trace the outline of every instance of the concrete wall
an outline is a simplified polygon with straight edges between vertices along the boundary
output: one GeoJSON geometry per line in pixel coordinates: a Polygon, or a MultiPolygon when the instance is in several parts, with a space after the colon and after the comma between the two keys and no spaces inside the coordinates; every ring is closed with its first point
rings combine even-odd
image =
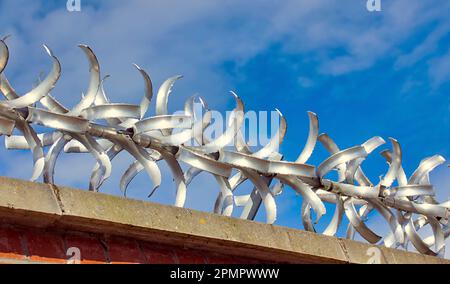
{"type": "Polygon", "coordinates": [[[341,239],[292,229],[232,218],[148,202],[126,199],[114,196],[0,177],[0,263],[67,263],[67,251],[71,248],[80,249],[81,263],[366,263],[374,260],[383,263],[450,263],[448,260],[341,239]]]}

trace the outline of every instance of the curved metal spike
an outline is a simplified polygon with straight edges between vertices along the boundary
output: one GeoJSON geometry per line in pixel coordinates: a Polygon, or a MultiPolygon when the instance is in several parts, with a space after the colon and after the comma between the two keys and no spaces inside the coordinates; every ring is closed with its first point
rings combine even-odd
{"type": "Polygon", "coordinates": [[[67,113],[69,110],[66,108],[48,93],[47,95],[43,97],[40,101],[40,103],[50,111],[57,113],[67,113]]]}
{"type": "Polygon", "coordinates": [[[28,108],[29,114],[26,120],[33,123],[67,132],[83,134],[87,132],[90,124],[88,120],[82,118],[71,116],[64,114],[58,114],[40,109],[30,107],[28,108]]]}
{"type": "Polygon", "coordinates": [[[392,160],[388,171],[380,183],[382,186],[389,187],[393,182],[399,174],[399,169],[401,165],[402,159],[402,152],[400,146],[400,144],[395,139],[391,138],[389,138],[392,144],[393,148],[392,160]]]}
{"type": "Polygon", "coordinates": [[[77,116],[81,113],[81,111],[91,106],[94,102],[99,91],[101,82],[100,72],[100,68],[98,60],[96,56],[92,50],[89,46],[80,44],[79,46],[84,52],[87,57],[89,64],[90,80],[88,88],[85,95],[77,105],[69,111],[68,115],[77,116]]]}
{"type": "Polygon", "coordinates": [[[0,38],[0,74],[3,72],[7,65],[9,58],[9,52],[8,47],[2,38],[1,40],[0,38]]]}
{"type": "Polygon", "coordinates": [[[374,244],[381,240],[382,237],[378,235],[368,228],[361,219],[356,210],[352,201],[352,198],[350,198],[345,201],[344,202],[344,211],[347,217],[354,228],[360,235],[370,243],[374,244]]]}
{"type": "Polygon", "coordinates": [[[202,153],[186,147],[180,145],[179,151],[177,154],[177,158],[193,167],[209,172],[213,174],[225,177],[229,177],[231,173],[231,166],[228,165],[215,160],[208,156],[202,153]]]}
{"type": "Polygon", "coordinates": [[[135,105],[125,104],[105,104],[103,105],[92,106],[82,110],[80,114],[83,118],[90,120],[104,119],[117,118],[140,118],[140,107],[135,105]]]}
{"type": "MultiPolygon", "coordinates": [[[[402,166],[400,165],[398,170],[397,181],[400,186],[406,186],[408,183],[405,172],[404,171],[402,166]]],[[[383,150],[380,154],[385,158],[389,165],[392,161],[392,152],[388,150],[383,150]]]]}
{"type": "Polygon", "coordinates": [[[186,185],[189,185],[196,176],[202,172],[202,170],[194,167],[189,167],[189,169],[184,173],[184,177],[186,185]]]}
{"type": "MultiPolygon", "coordinates": [[[[90,180],[89,187],[92,191],[96,191],[97,192],[101,184],[102,175],[102,171],[101,167],[99,163],[96,163],[92,171],[91,177],[90,180]]],[[[123,149],[120,145],[115,145],[106,150],[106,154],[111,162],[123,149]]]]}
{"type": "Polygon", "coordinates": [[[154,185],[150,192],[149,197],[151,197],[154,193],[161,183],[161,173],[159,168],[153,158],[146,150],[141,147],[137,146],[132,140],[122,139],[124,140],[118,141],[120,145],[138,161],[144,168],[151,179],[154,185]]]}
{"type": "MultiPolygon", "coordinates": [[[[178,128],[192,128],[192,116],[181,115],[166,115],[156,116],[146,119],[142,120],[138,122],[133,126],[134,132],[136,134],[146,133],[155,130],[161,131],[169,129],[178,128]]],[[[170,134],[164,134],[169,136],[170,134]]]]}
{"type": "Polygon", "coordinates": [[[408,184],[418,184],[421,179],[435,168],[445,162],[445,160],[442,156],[438,155],[436,155],[425,159],[421,162],[419,166],[412,175],[408,181],[408,184]]]}
{"type": "Polygon", "coordinates": [[[219,184],[220,192],[217,199],[216,200],[214,208],[214,213],[219,214],[226,216],[231,216],[233,211],[233,204],[234,206],[233,200],[234,200],[232,191],[231,190],[228,180],[226,178],[216,175],[214,175],[215,178],[218,184],[219,184]]]}
{"type": "MultiPolygon", "coordinates": [[[[176,81],[182,78],[184,76],[178,75],[177,75],[166,80],[160,87],[157,94],[156,103],[156,115],[167,115],[168,113],[168,100],[170,93],[171,95],[172,88],[176,81]]],[[[172,132],[168,129],[165,129],[161,131],[164,135],[168,135],[172,132]]]]}
{"type": "Polygon", "coordinates": [[[33,171],[32,176],[30,180],[32,181],[36,181],[42,173],[44,168],[45,160],[43,150],[38,137],[36,133],[30,125],[23,121],[17,122],[16,120],[16,128],[22,133],[26,140],[33,154],[33,171]]]}
{"type": "MultiPolygon", "coordinates": [[[[323,133],[324,134],[319,135],[318,139],[321,143],[327,150],[331,155],[338,153],[340,150],[336,144],[327,134],[323,133]]],[[[345,163],[342,163],[337,166],[337,168],[339,175],[339,181],[344,181],[345,179],[346,165],[345,163]]]]}
{"type": "MultiPolygon", "coordinates": [[[[101,172],[101,178],[99,178],[98,187],[100,187],[105,180],[110,177],[112,167],[111,163],[106,152],[96,140],[89,135],[82,135],[75,133],[71,133],[71,135],[75,139],[82,143],[94,157],[97,161],[100,166],[101,172]]],[[[94,189],[90,184],[90,190],[95,192],[95,187],[94,189]]]]}
{"type": "Polygon", "coordinates": [[[405,243],[405,235],[402,227],[391,211],[383,204],[377,199],[373,198],[375,199],[372,199],[368,200],[370,205],[377,211],[381,214],[381,215],[387,222],[388,223],[397,243],[396,242],[396,247],[405,243]]]}
{"type": "Polygon", "coordinates": [[[404,197],[425,196],[433,196],[435,195],[433,186],[431,185],[425,185],[411,184],[413,185],[408,185],[393,187],[391,189],[391,194],[395,195],[395,197],[404,197]]]}
{"type": "Polygon", "coordinates": [[[319,128],[319,124],[318,119],[316,114],[312,112],[308,112],[309,122],[310,120],[309,133],[304,149],[298,157],[296,161],[298,163],[304,163],[308,160],[312,153],[315,147],[317,141],[319,128]]]}
{"type": "Polygon", "coordinates": [[[299,179],[292,176],[286,175],[277,175],[275,178],[294,189],[297,192],[302,195],[303,198],[307,200],[307,201],[316,213],[316,224],[322,216],[326,213],[326,209],[323,203],[316,193],[312,190],[310,186],[306,184],[299,179]]]}
{"type": "Polygon", "coordinates": [[[208,127],[212,119],[212,113],[208,110],[207,105],[204,100],[200,96],[198,98],[202,107],[201,111],[206,110],[205,115],[198,119],[195,108],[195,99],[198,97],[194,95],[189,98],[185,103],[184,110],[185,114],[192,117],[195,122],[192,128],[194,132],[194,138],[199,145],[204,145],[204,141],[207,139],[203,136],[205,128],[208,127]]]}
{"type": "MultiPolygon", "coordinates": [[[[64,152],[67,153],[88,153],[89,151],[82,143],[76,140],[72,140],[68,142],[64,148],[64,152]]],[[[102,149],[106,150],[113,146],[115,144],[114,143],[108,140],[104,139],[98,139],[97,142],[102,148],[102,149]]]]}
{"type": "Polygon", "coordinates": [[[320,178],[324,176],[331,170],[339,165],[350,161],[359,158],[363,158],[367,156],[366,152],[362,146],[354,146],[356,147],[349,148],[345,150],[340,151],[334,154],[328,158],[318,166],[317,170],[317,174],[320,178]]]}
{"type": "Polygon", "coordinates": [[[249,194],[246,195],[234,196],[234,202],[237,207],[242,207],[246,205],[249,200],[251,195],[249,194]]]}
{"type": "Polygon", "coordinates": [[[153,85],[150,77],[147,72],[140,67],[138,65],[134,64],[135,68],[139,71],[142,76],[144,80],[145,86],[145,90],[143,99],[141,100],[140,107],[140,117],[138,118],[142,119],[145,115],[149,107],[153,94],[153,85]]]}
{"type": "Polygon", "coordinates": [[[36,86],[36,87],[26,94],[17,98],[8,101],[4,101],[0,102],[0,104],[3,104],[11,108],[23,108],[32,105],[40,100],[50,92],[54,87],[60,76],[61,72],[61,66],[58,59],[54,56],[51,50],[45,45],[44,46],[46,51],[53,61],[53,65],[52,70],[43,81],[36,86]]]}
{"type": "Polygon", "coordinates": [[[230,116],[232,120],[231,126],[228,127],[224,132],[224,133],[217,138],[211,141],[205,145],[199,148],[200,150],[206,153],[211,153],[216,152],[230,144],[235,137],[241,127],[244,120],[244,106],[241,99],[233,92],[231,92],[235,99],[236,103],[236,108],[232,112],[230,116]]]}
{"type": "Polygon", "coordinates": [[[125,197],[127,194],[127,190],[128,186],[134,177],[140,172],[144,169],[144,167],[140,162],[136,160],[130,165],[122,176],[120,182],[120,188],[124,195],[125,197]]]}
{"type": "MultiPolygon", "coordinates": [[[[287,129],[287,125],[286,120],[282,114],[277,108],[276,110],[280,117],[280,125],[278,129],[276,134],[271,139],[268,144],[258,151],[252,154],[251,155],[258,158],[264,158],[268,157],[273,153],[279,150],[279,148],[281,144],[284,139],[287,129]]],[[[303,163],[305,162],[300,162],[303,163]]]]}
{"type": "MultiPolygon", "coordinates": [[[[5,146],[7,149],[11,149],[20,150],[30,149],[30,147],[27,142],[26,138],[24,136],[16,135],[13,135],[5,137],[5,146]]],[[[45,133],[39,134],[37,134],[38,138],[40,141],[42,146],[45,147],[49,146],[55,143],[57,139],[61,137],[63,133],[56,131],[52,132],[45,133]]]]}
{"type": "Polygon", "coordinates": [[[184,206],[186,199],[186,185],[184,179],[184,175],[182,170],[174,155],[170,153],[165,151],[161,151],[160,153],[164,161],[168,164],[169,168],[171,171],[175,181],[177,190],[176,191],[176,198],[175,203],[174,205],[178,207],[184,207],[184,206]]]}
{"type": "Polygon", "coordinates": [[[340,225],[342,221],[342,218],[344,214],[344,208],[343,204],[344,202],[341,196],[336,196],[336,205],[334,213],[332,219],[329,224],[326,228],[323,233],[325,235],[331,236],[335,236],[340,225]]]}
{"type": "Polygon", "coordinates": [[[405,227],[405,232],[413,245],[419,253],[435,256],[439,254],[443,247],[443,242],[444,236],[442,230],[439,231],[440,226],[438,222],[432,217],[426,219],[429,221],[433,222],[433,227],[432,225],[433,230],[438,230],[434,233],[435,239],[438,235],[439,242],[436,246],[437,252],[432,251],[427,244],[423,241],[419,235],[416,230],[412,219],[409,220],[405,227]]]}
{"type": "Polygon", "coordinates": [[[16,92],[7,79],[4,73],[2,74],[0,74],[0,91],[4,96],[7,100],[13,100],[19,98],[19,97],[16,92]]]}
{"type": "Polygon", "coordinates": [[[271,224],[275,222],[277,214],[277,210],[275,200],[270,190],[267,185],[264,181],[256,172],[249,170],[241,168],[242,173],[253,183],[258,190],[259,195],[260,195],[266,211],[266,223],[271,224]]]}
{"type": "Polygon", "coordinates": [[[50,148],[46,156],[45,157],[45,163],[43,177],[45,183],[55,184],[54,183],[54,173],[56,162],[57,159],[64,147],[71,138],[67,135],[60,135],[60,136],[54,143],[50,148]]]}
{"type": "Polygon", "coordinates": [[[184,77],[180,75],[177,75],[166,80],[160,87],[157,94],[156,105],[156,115],[167,115],[168,113],[168,98],[172,91],[172,88],[176,81],[184,77]]]}
{"type": "Polygon", "coordinates": [[[178,146],[183,144],[189,141],[193,138],[193,131],[192,129],[188,129],[177,133],[166,136],[162,135],[157,132],[150,132],[146,133],[146,135],[157,141],[162,144],[164,144],[170,146],[178,146]]]}

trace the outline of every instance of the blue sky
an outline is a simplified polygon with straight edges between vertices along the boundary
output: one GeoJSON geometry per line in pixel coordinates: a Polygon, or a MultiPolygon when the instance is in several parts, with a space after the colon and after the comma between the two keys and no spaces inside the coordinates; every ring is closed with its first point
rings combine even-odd
{"type": "MultiPolygon", "coordinates": [[[[372,13],[366,11],[366,0],[210,1],[141,1],[135,0],[81,1],[83,11],[76,13],[66,12],[66,1],[0,0],[0,35],[10,34],[11,61],[5,72],[19,92],[27,92],[41,71],[49,70],[50,64],[41,47],[43,43],[49,45],[62,62],[63,74],[53,94],[68,106],[75,105],[88,84],[87,64],[77,43],[89,44],[98,55],[104,75],[111,74],[105,88],[113,102],[139,103],[143,91],[140,77],[131,64],[136,63],[148,71],[157,87],[169,76],[182,73],[185,77],[175,87],[169,107],[171,111],[180,110],[186,98],[197,92],[206,98],[211,107],[223,111],[232,109],[233,102],[227,91],[235,89],[250,110],[272,110],[279,107],[288,120],[288,132],[281,149],[287,160],[294,160],[303,148],[308,132],[307,110],[314,111],[319,116],[321,132],[326,132],[343,148],[359,144],[373,136],[396,137],[404,149],[403,164],[408,176],[416,168],[421,159],[438,153],[446,158],[450,158],[450,17],[450,2],[443,0],[382,0],[382,12],[372,13]]],[[[66,155],[62,156],[57,166],[56,182],[86,189],[90,170],[95,162],[87,155],[66,155]]],[[[190,186],[187,207],[211,211],[218,190],[211,176],[201,174],[190,186]]],[[[31,154],[1,150],[0,155],[0,174],[23,178],[31,176],[31,154]]],[[[287,188],[279,200],[280,213],[276,224],[298,228],[302,228],[300,216],[301,198],[287,188]]],[[[442,165],[431,175],[441,201],[449,199],[450,170],[442,165]]],[[[131,161],[125,154],[113,162],[113,177],[105,184],[104,193],[119,194],[118,179],[131,161]]],[[[388,169],[380,156],[375,152],[364,164],[364,171],[375,181],[388,169]]],[[[165,176],[161,187],[152,200],[169,204],[173,202],[174,188],[170,176],[165,176]]],[[[130,185],[130,197],[143,199],[150,189],[148,177],[142,174],[130,185]]],[[[319,145],[309,162],[317,165],[328,156],[319,145]]],[[[372,226],[380,230],[375,217],[372,226]]],[[[257,220],[264,220],[262,211],[257,220]]]]}

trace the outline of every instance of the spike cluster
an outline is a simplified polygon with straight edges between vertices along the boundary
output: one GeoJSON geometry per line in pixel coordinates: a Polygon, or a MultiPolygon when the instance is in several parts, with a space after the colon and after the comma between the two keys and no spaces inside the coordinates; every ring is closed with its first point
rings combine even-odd
{"type": "Polygon", "coordinates": [[[135,64],[144,81],[145,93],[140,105],[111,103],[105,93],[97,59],[90,47],[80,44],[90,63],[90,81],[86,93],[75,107],[68,109],[49,94],[60,77],[61,67],[57,58],[48,47],[44,46],[53,63],[51,72],[29,92],[22,95],[17,94],[11,86],[3,72],[8,62],[9,54],[4,38],[0,43],[0,90],[6,99],[0,102],[0,134],[6,135],[5,141],[7,149],[31,149],[33,156],[34,166],[31,180],[37,180],[41,175],[45,183],[53,183],[56,160],[61,152],[91,153],[96,161],[89,183],[89,189],[96,192],[111,173],[111,161],[122,151],[128,152],[135,160],[121,177],[120,187],[125,193],[128,185],[139,172],[146,171],[153,183],[150,195],[157,189],[161,182],[161,174],[157,162],[162,160],[167,163],[173,175],[176,186],[176,206],[183,207],[186,199],[187,187],[200,172],[207,172],[214,176],[220,189],[214,204],[214,213],[231,216],[235,207],[243,207],[241,218],[254,219],[262,204],[265,208],[267,224],[274,223],[277,215],[276,196],[282,193],[283,187],[287,185],[303,197],[301,216],[305,230],[316,231],[315,224],[326,212],[325,203],[335,204],[334,214],[323,234],[332,236],[336,234],[344,216],[348,217],[347,238],[354,238],[356,232],[370,243],[408,249],[410,244],[422,254],[444,256],[445,240],[450,232],[449,217],[450,201],[441,203],[434,198],[435,192],[429,180],[429,172],[446,160],[438,155],[424,159],[408,179],[402,167],[402,152],[398,142],[391,138],[392,149],[380,152],[390,166],[377,184],[372,183],[362,170],[361,165],[367,156],[386,142],[378,135],[360,145],[346,149],[340,149],[327,134],[319,134],[318,118],[314,113],[308,112],[310,128],[306,146],[294,162],[283,161],[283,155],[278,152],[278,146],[283,140],[287,127],[285,119],[279,111],[280,125],[277,132],[266,146],[253,153],[244,139],[242,131],[244,107],[240,98],[233,93],[236,105],[226,131],[218,137],[209,141],[204,134],[211,122],[211,113],[203,99],[199,99],[205,111],[201,117],[196,117],[193,106],[197,98],[193,97],[186,102],[183,114],[169,114],[167,106],[169,94],[175,82],[180,76],[171,77],[161,85],[156,97],[156,116],[145,117],[153,94],[153,87],[149,75],[135,64]],[[379,236],[364,223],[371,211],[377,211],[389,225],[390,233],[385,236],[379,236]],[[331,153],[328,158],[316,167],[306,164],[318,141],[331,153]],[[238,195],[238,188],[247,179],[255,186],[250,195],[238,195]],[[419,235],[418,230],[430,225],[433,234],[425,239],[419,235]],[[43,134],[37,134],[31,125],[41,125],[54,130],[43,134]],[[338,180],[327,179],[326,175],[333,170],[338,170],[338,180]],[[184,173],[180,161],[189,167],[184,173]],[[23,136],[12,135],[16,128],[23,136]],[[195,146],[188,146],[188,141],[195,141],[195,146]],[[227,147],[230,143],[234,145],[232,151],[227,147]],[[97,120],[106,121],[102,125],[97,120]],[[313,222],[312,211],[316,215],[313,222]]]}

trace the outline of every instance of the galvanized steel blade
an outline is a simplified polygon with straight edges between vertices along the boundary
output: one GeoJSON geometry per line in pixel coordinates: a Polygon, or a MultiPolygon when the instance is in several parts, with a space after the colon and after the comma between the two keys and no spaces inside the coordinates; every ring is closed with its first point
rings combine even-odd
{"type": "Polygon", "coordinates": [[[125,139],[121,139],[120,144],[125,150],[129,153],[138,161],[139,161],[144,168],[151,179],[153,183],[153,187],[149,194],[150,198],[156,190],[161,184],[161,173],[159,168],[156,163],[152,157],[145,149],[141,147],[136,145],[132,140],[125,139]]]}
{"type": "MultiPolygon", "coordinates": [[[[284,139],[287,129],[287,125],[286,120],[281,112],[277,109],[276,110],[279,115],[280,119],[280,124],[278,129],[276,133],[264,147],[251,155],[258,158],[266,158],[270,156],[273,152],[279,151],[279,148],[284,139]]],[[[299,161],[295,161],[298,163],[305,163],[301,161],[299,161]]]]}
{"type": "Polygon", "coordinates": [[[401,166],[402,162],[402,153],[400,145],[397,140],[393,139],[394,138],[389,138],[392,144],[393,148],[392,154],[391,157],[391,161],[389,165],[389,169],[388,171],[380,183],[383,186],[387,187],[391,186],[393,182],[399,174],[399,170],[401,166]]]}
{"type": "Polygon", "coordinates": [[[306,184],[299,179],[293,176],[289,175],[276,175],[275,178],[294,189],[297,192],[302,195],[302,196],[310,205],[316,213],[316,224],[322,216],[326,213],[326,209],[323,203],[316,193],[312,190],[310,186],[306,184]]]}
{"type": "Polygon", "coordinates": [[[309,122],[310,120],[309,132],[308,136],[307,141],[304,148],[301,153],[298,157],[296,161],[296,163],[306,163],[307,161],[310,157],[315,147],[317,141],[319,129],[319,124],[318,119],[316,114],[312,112],[308,112],[309,122]]]}
{"type": "MultiPolygon", "coordinates": [[[[97,192],[100,186],[101,186],[102,174],[102,169],[100,164],[96,163],[92,171],[90,180],[89,184],[89,188],[92,190],[97,192]]],[[[115,145],[106,150],[106,154],[111,162],[123,149],[120,145],[115,145]]]]}
{"type": "Polygon", "coordinates": [[[138,71],[139,71],[142,76],[144,81],[145,87],[144,95],[141,101],[139,106],[140,108],[140,115],[139,119],[142,119],[145,115],[149,107],[153,94],[153,85],[150,77],[145,70],[144,70],[140,67],[138,65],[134,64],[134,65],[138,71]]]}
{"type": "Polygon", "coordinates": [[[85,95],[77,105],[71,109],[68,115],[78,116],[81,112],[83,110],[91,106],[94,102],[99,91],[101,81],[100,68],[98,60],[96,56],[90,47],[86,45],[81,44],[77,46],[82,49],[86,56],[89,62],[89,68],[90,78],[88,88],[85,95]]]}
{"type": "Polygon", "coordinates": [[[233,92],[231,92],[236,102],[236,108],[232,112],[230,116],[231,122],[228,126],[224,133],[215,139],[200,147],[199,146],[200,150],[206,153],[211,153],[216,152],[231,144],[231,143],[236,136],[238,132],[239,132],[244,120],[244,106],[242,100],[233,92]]]}
{"type": "Polygon", "coordinates": [[[344,214],[344,211],[343,200],[341,196],[337,195],[336,198],[336,205],[334,213],[332,219],[322,234],[330,236],[335,236],[340,225],[342,221],[342,218],[344,214]]]}
{"type": "Polygon", "coordinates": [[[0,38],[0,74],[2,73],[7,65],[9,58],[9,51],[8,47],[2,38],[1,40],[0,38]]]}
{"type": "Polygon", "coordinates": [[[43,177],[45,183],[55,184],[54,183],[54,173],[57,159],[66,144],[71,138],[70,139],[68,135],[60,135],[60,137],[53,143],[45,157],[45,163],[43,177]]]}
{"type": "MultiPolygon", "coordinates": [[[[82,143],[76,140],[71,140],[65,145],[64,150],[65,153],[88,153],[89,151],[82,143]]],[[[106,150],[113,146],[115,144],[114,143],[108,140],[104,139],[97,139],[97,143],[102,147],[102,149],[106,150]]]]}
{"type": "Polygon", "coordinates": [[[350,148],[346,149],[334,154],[328,158],[317,167],[317,175],[322,178],[323,177],[334,168],[341,164],[348,162],[354,159],[360,158],[364,158],[367,154],[363,146],[357,146],[350,148]]]}
{"type": "Polygon", "coordinates": [[[33,156],[33,170],[32,177],[29,179],[32,181],[36,181],[42,173],[44,168],[45,160],[43,151],[42,146],[38,137],[36,133],[30,125],[21,119],[20,121],[16,121],[16,128],[22,133],[26,140],[32,152],[33,156]]]}
{"type": "Polygon", "coordinates": [[[418,184],[421,179],[435,168],[445,162],[445,160],[442,156],[438,155],[437,155],[430,157],[423,160],[420,164],[418,168],[413,173],[408,181],[408,184],[418,184]]]}
{"type": "MultiPolygon", "coordinates": [[[[99,186],[110,176],[112,169],[111,161],[110,161],[106,152],[101,146],[98,142],[89,135],[83,135],[76,133],[70,133],[70,135],[84,145],[88,149],[89,153],[93,155],[97,162],[100,166],[101,172],[101,177],[99,182],[99,186]]],[[[95,191],[95,188],[90,187],[90,190],[95,191]]]]}
{"type": "Polygon", "coordinates": [[[120,188],[124,195],[125,197],[127,194],[127,190],[128,186],[130,183],[138,173],[144,170],[144,166],[138,161],[136,160],[130,165],[122,176],[120,182],[120,188]]]}
{"type": "Polygon", "coordinates": [[[266,223],[271,224],[275,222],[277,214],[277,209],[274,197],[271,192],[267,184],[259,174],[254,171],[241,168],[242,173],[257,187],[259,195],[260,195],[265,208],[266,214],[266,223]]]}
{"type": "Polygon", "coordinates": [[[164,151],[160,151],[163,160],[166,162],[170,169],[173,177],[176,184],[176,196],[175,203],[174,205],[178,207],[184,207],[184,206],[186,199],[186,191],[187,191],[183,172],[180,166],[175,157],[172,153],[164,151]]]}
{"type": "Polygon", "coordinates": [[[19,97],[16,92],[7,79],[4,73],[2,74],[0,74],[0,91],[4,96],[7,100],[13,100],[19,98],[19,97]]]}
{"type": "Polygon", "coordinates": [[[87,108],[81,111],[80,115],[84,118],[90,120],[104,119],[117,118],[134,118],[136,119],[140,117],[140,107],[136,105],[124,104],[107,104],[103,105],[92,106],[87,108]]]}
{"type": "MultiPolygon", "coordinates": [[[[243,209],[240,216],[241,219],[254,220],[257,214],[259,209],[262,202],[262,199],[260,194],[259,193],[258,187],[255,186],[252,191],[243,209]]],[[[261,181],[262,181],[268,186],[269,186],[273,179],[272,177],[261,177],[261,181]]],[[[274,197],[275,195],[271,189],[269,187],[269,190],[274,197]]]]}
{"type": "Polygon", "coordinates": [[[217,175],[225,177],[229,177],[231,173],[232,167],[229,165],[218,161],[210,157],[203,153],[197,151],[193,149],[182,146],[180,146],[177,155],[177,159],[191,166],[211,173],[217,175]]]}
{"type": "Polygon", "coordinates": [[[138,122],[133,126],[135,135],[149,132],[155,130],[159,130],[165,135],[169,135],[171,134],[164,134],[164,131],[164,130],[178,128],[183,129],[192,127],[192,117],[187,115],[176,114],[178,115],[164,115],[156,116],[142,120],[138,122]]]}
{"type": "MultiPolygon", "coordinates": [[[[321,144],[326,148],[329,153],[333,155],[339,152],[340,150],[336,144],[326,133],[323,133],[319,135],[318,139],[321,144]]],[[[345,179],[346,165],[345,163],[340,163],[342,164],[337,165],[337,168],[339,176],[339,181],[344,181],[345,179]]]]}
{"type": "Polygon", "coordinates": [[[219,214],[226,216],[231,216],[233,212],[234,207],[233,198],[233,193],[231,190],[230,185],[228,181],[225,177],[214,175],[215,178],[220,188],[220,192],[217,199],[216,200],[214,208],[214,213],[219,214]]]}
{"type": "Polygon", "coordinates": [[[383,238],[382,237],[378,235],[368,228],[365,224],[361,219],[356,210],[352,201],[352,198],[348,198],[344,203],[344,211],[347,217],[354,228],[360,235],[370,243],[374,244],[381,240],[383,238]]]}
{"type": "Polygon", "coordinates": [[[59,114],[44,110],[35,108],[29,107],[29,114],[26,120],[29,122],[41,125],[47,127],[55,129],[72,133],[76,133],[83,134],[87,132],[90,123],[89,120],[77,117],[67,115],[63,114],[59,114]]]}
{"type": "Polygon", "coordinates": [[[50,92],[54,87],[60,76],[61,72],[61,66],[58,59],[54,56],[52,52],[48,47],[44,45],[46,51],[53,61],[53,66],[51,71],[43,81],[39,83],[36,87],[29,92],[17,98],[11,100],[5,101],[0,102],[0,103],[12,108],[23,108],[32,105],[40,100],[50,92]]]}
{"type": "MultiPolygon", "coordinates": [[[[13,135],[5,137],[5,147],[8,149],[12,149],[21,150],[30,149],[30,147],[25,137],[24,136],[16,135],[13,135]]],[[[58,131],[54,131],[52,132],[42,133],[37,135],[43,147],[51,146],[58,139],[62,136],[62,133],[58,131]]]]}

